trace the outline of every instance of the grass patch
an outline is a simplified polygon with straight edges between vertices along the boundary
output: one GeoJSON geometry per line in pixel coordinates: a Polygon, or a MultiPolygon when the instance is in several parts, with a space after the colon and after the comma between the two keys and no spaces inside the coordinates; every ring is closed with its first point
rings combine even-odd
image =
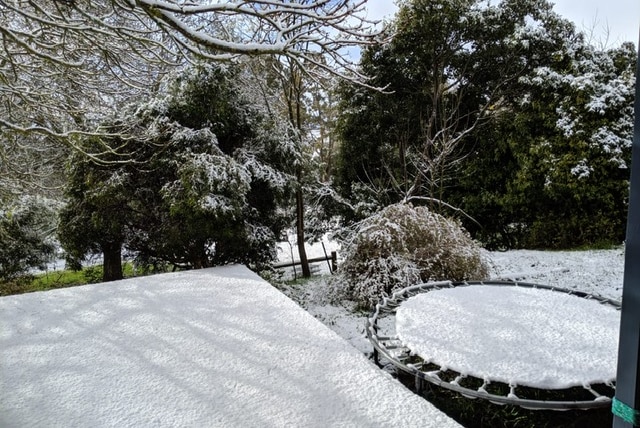
{"type": "MultiPolygon", "coordinates": [[[[79,271],[67,270],[62,270],[50,271],[35,275],[28,275],[6,282],[0,283],[0,296],[18,294],[84,285],[92,283],[98,283],[102,281],[102,264],[85,268],[79,271]]],[[[131,262],[123,263],[123,276],[126,278],[145,275],[145,273],[135,270],[131,262]]]]}
{"type": "Polygon", "coordinates": [[[54,271],[36,275],[30,275],[17,278],[6,282],[0,283],[0,296],[26,293],[81,285],[88,283],[84,275],[84,271],[68,271],[54,271]]]}

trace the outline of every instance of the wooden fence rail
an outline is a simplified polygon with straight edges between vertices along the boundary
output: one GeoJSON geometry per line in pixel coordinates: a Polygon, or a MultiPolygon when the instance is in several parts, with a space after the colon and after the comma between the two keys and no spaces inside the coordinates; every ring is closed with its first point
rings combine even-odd
{"type": "MultiPolygon", "coordinates": [[[[331,273],[335,272],[337,269],[337,251],[332,251],[330,256],[311,258],[307,259],[309,263],[314,263],[326,261],[331,263],[329,265],[331,273]]],[[[290,262],[272,265],[275,269],[281,268],[292,267],[296,266],[301,265],[301,261],[293,261],[295,262],[290,262]]]]}

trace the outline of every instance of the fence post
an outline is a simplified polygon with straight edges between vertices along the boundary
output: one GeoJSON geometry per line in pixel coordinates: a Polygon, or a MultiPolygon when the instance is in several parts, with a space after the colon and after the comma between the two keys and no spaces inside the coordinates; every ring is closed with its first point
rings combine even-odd
{"type": "MultiPolygon", "coordinates": [[[[624,281],[623,290],[616,388],[616,392],[612,405],[612,411],[614,415],[613,428],[629,428],[640,425],[640,310],[640,244],[640,87],[637,82],[634,108],[635,113],[629,205],[625,251],[624,281]]],[[[640,55],[638,56],[636,70],[636,77],[640,77],[640,55]]]]}
{"type": "Polygon", "coordinates": [[[332,272],[336,272],[338,267],[337,266],[337,253],[336,251],[332,251],[331,254],[331,270],[332,272]]]}

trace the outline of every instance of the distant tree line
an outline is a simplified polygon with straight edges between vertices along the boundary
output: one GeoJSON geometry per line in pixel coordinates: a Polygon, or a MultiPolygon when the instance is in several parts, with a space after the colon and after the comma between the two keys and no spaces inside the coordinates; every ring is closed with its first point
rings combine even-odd
{"type": "Polygon", "coordinates": [[[389,43],[368,47],[360,60],[363,72],[374,77],[373,85],[386,88],[384,92],[343,84],[339,129],[342,144],[335,183],[341,196],[352,202],[341,215],[356,221],[389,204],[404,200],[425,203],[440,212],[459,216],[468,230],[490,248],[566,248],[604,244],[620,244],[624,239],[633,117],[635,48],[630,42],[611,49],[593,47],[571,24],[553,12],[551,4],[545,0],[503,1],[492,6],[473,0],[413,0],[401,2],[395,21],[388,27],[393,36],[389,43]]]}

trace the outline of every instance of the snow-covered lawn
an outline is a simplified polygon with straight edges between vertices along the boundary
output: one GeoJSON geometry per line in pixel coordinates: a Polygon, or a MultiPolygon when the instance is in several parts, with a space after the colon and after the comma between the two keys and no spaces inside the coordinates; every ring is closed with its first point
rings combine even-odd
{"type": "MultiPolygon", "coordinates": [[[[522,250],[503,252],[491,252],[487,254],[492,264],[492,277],[525,281],[587,292],[620,301],[622,294],[624,259],[624,250],[620,248],[611,250],[573,251],[544,251],[522,250]]],[[[333,305],[328,302],[325,278],[318,278],[303,286],[284,286],[283,291],[312,314],[351,343],[362,352],[368,354],[373,350],[369,342],[366,338],[364,326],[369,313],[352,313],[353,305],[347,302],[343,305],[333,305]]]]}
{"type": "MultiPolygon", "coordinates": [[[[421,398],[414,395],[365,358],[372,349],[364,334],[366,313],[354,313],[351,304],[333,305],[328,302],[325,276],[302,285],[281,287],[284,292],[310,313],[306,312],[247,269],[237,266],[163,275],[0,298],[0,427],[49,426],[181,426],[260,427],[283,426],[325,427],[334,426],[399,426],[444,427],[457,425],[421,398]],[[330,328],[333,332],[312,318],[309,313],[330,328]]],[[[604,251],[568,252],[515,251],[489,254],[494,266],[494,277],[517,279],[585,291],[620,300],[622,289],[623,249],[604,251]]],[[[311,249],[311,256],[319,255],[317,248],[311,249]]]]}
{"type": "Polygon", "coordinates": [[[248,269],[237,266],[162,275],[0,298],[0,427],[13,427],[325,427],[453,427],[457,424],[373,365],[366,357],[248,269]]]}
{"type": "Polygon", "coordinates": [[[624,248],[611,250],[573,251],[541,251],[523,250],[503,252],[493,252],[489,253],[490,258],[494,265],[494,277],[499,277],[550,285],[570,289],[578,290],[620,301],[622,294],[624,263],[624,248]]]}

